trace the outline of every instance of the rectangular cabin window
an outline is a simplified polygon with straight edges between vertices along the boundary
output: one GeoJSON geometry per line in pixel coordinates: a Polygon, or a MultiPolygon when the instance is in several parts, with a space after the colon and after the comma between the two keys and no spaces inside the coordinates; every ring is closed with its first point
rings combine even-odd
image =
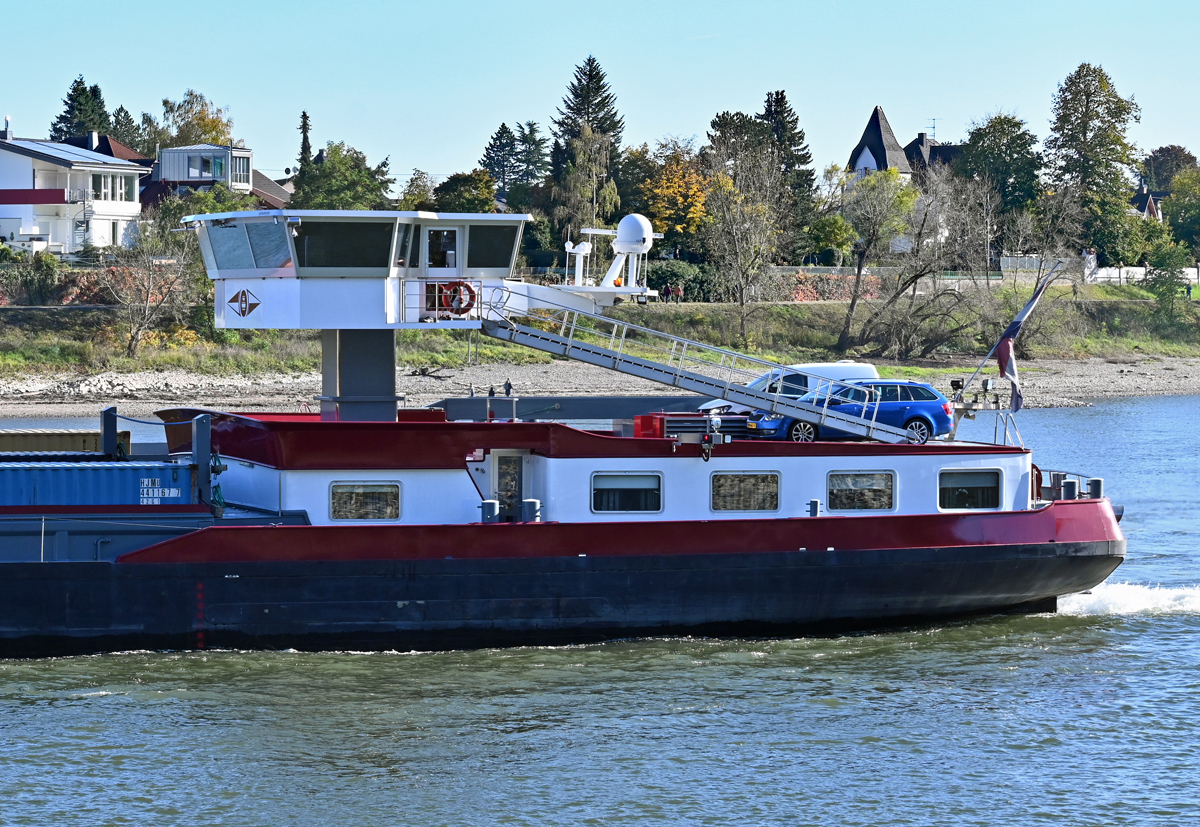
{"type": "Polygon", "coordinates": [[[421,233],[421,225],[417,224],[413,226],[411,245],[409,267],[417,267],[420,261],[421,233]]]}
{"type": "Polygon", "coordinates": [[[775,473],[758,474],[754,473],[714,473],[711,478],[711,508],[715,511],[774,511],[779,509],[779,475],[775,473]]]}
{"type": "Polygon", "coordinates": [[[828,489],[827,506],[828,510],[885,510],[894,508],[894,481],[893,474],[886,472],[842,472],[828,474],[828,489]]]}
{"type": "Polygon", "coordinates": [[[509,268],[516,242],[518,228],[514,226],[497,226],[475,225],[470,228],[467,264],[468,268],[509,268]]]}
{"type": "Polygon", "coordinates": [[[244,227],[240,225],[225,225],[213,223],[207,227],[207,235],[218,269],[227,270],[254,269],[255,263],[244,227]]]}
{"type": "Polygon", "coordinates": [[[330,514],[332,520],[398,520],[400,515],[400,483],[336,483],[331,486],[331,499],[330,514]]]}
{"type": "Polygon", "coordinates": [[[595,474],[592,479],[593,497],[593,512],[656,512],[661,510],[661,476],[657,474],[595,474]]]}
{"type": "Polygon", "coordinates": [[[340,222],[312,220],[305,220],[298,228],[295,242],[298,267],[379,268],[388,268],[392,242],[393,224],[380,222],[340,222]]]}
{"type": "Polygon", "coordinates": [[[939,478],[939,507],[945,509],[981,509],[998,508],[1000,504],[1000,473],[996,471],[972,471],[943,471],[939,478]]]}
{"type": "Polygon", "coordinates": [[[404,224],[399,226],[399,239],[396,246],[396,262],[395,266],[401,268],[406,267],[407,255],[407,250],[411,229],[411,225],[404,224]]]}

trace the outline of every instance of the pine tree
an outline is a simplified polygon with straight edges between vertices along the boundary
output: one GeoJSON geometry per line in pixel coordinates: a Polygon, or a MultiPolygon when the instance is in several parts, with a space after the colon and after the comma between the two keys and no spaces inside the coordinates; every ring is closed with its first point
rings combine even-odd
{"type": "Polygon", "coordinates": [[[785,203],[780,203],[781,219],[785,237],[777,248],[781,258],[796,262],[807,252],[810,245],[804,229],[812,217],[816,176],[812,166],[812,154],[807,144],[804,132],[799,126],[799,118],[787,98],[784,90],[767,93],[763,111],[756,116],[756,120],[768,127],[778,152],[786,193],[785,203]]]}
{"type": "Polygon", "coordinates": [[[616,111],[616,99],[607,81],[606,75],[595,56],[589,56],[584,63],[576,67],[573,79],[558,111],[559,116],[553,120],[555,136],[564,143],[579,136],[583,124],[587,124],[594,132],[606,135],[614,146],[619,147],[625,123],[616,111]]]}
{"type": "Polygon", "coordinates": [[[492,136],[479,162],[480,167],[490,173],[496,184],[500,195],[505,195],[510,184],[514,181],[517,164],[518,141],[516,134],[503,122],[492,136]]]}
{"type": "Polygon", "coordinates": [[[299,164],[298,169],[299,173],[303,173],[312,160],[312,154],[310,138],[311,122],[309,117],[306,111],[302,111],[299,129],[301,133],[301,141],[299,155],[299,164]]]}
{"type": "Polygon", "coordinates": [[[547,152],[548,139],[540,133],[539,125],[532,120],[522,124],[518,123],[516,135],[517,145],[515,181],[522,184],[531,185],[540,181],[549,171],[549,160],[547,152]]]}
{"type": "Polygon", "coordinates": [[[110,130],[111,124],[99,85],[88,87],[81,74],[72,84],[66,98],[63,99],[64,111],[52,123],[50,129],[50,140],[60,141],[66,138],[86,135],[93,130],[106,135],[110,130]]]}
{"type": "Polygon", "coordinates": [[[123,106],[119,106],[112,114],[112,121],[111,128],[108,134],[118,141],[131,147],[135,147],[139,141],[139,129],[130,112],[123,106]]]}

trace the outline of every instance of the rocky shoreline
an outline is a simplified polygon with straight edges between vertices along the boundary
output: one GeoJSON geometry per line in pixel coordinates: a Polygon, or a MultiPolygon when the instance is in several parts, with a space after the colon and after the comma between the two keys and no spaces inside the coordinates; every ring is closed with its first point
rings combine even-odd
{"type": "MultiPolygon", "coordinates": [[[[320,377],[317,373],[245,376],[213,376],[177,371],[102,374],[93,375],[50,374],[0,379],[0,416],[9,418],[92,417],[105,405],[116,404],[125,415],[146,416],[158,409],[186,404],[220,409],[296,411],[317,406],[312,399],[320,393],[320,377]]],[[[1090,399],[1127,396],[1200,394],[1200,358],[1148,357],[1028,361],[1019,365],[1027,408],[1085,406],[1090,399]]],[[[577,362],[556,361],[546,364],[517,365],[498,363],[421,372],[402,370],[397,372],[397,389],[410,407],[427,405],[444,398],[467,395],[472,387],[481,396],[494,386],[500,395],[505,381],[511,382],[516,396],[583,395],[679,395],[676,389],[577,362]]],[[[926,363],[920,366],[941,369],[937,376],[922,379],[947,392],[950,378],[969,376],[975,364],[958,360],[946,364],[926,363]]],[[[1007,395],[1007,383],[1001,383],[1001,391],[1007,395]]]]}

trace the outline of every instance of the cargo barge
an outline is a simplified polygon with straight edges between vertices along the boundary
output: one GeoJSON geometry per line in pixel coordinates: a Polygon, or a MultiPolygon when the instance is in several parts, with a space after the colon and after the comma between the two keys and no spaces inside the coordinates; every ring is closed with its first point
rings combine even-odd
{"type": "Polygon", "coordinates": [[[269,212],[193,217],[226,326],[308,326],[324,316],[343,326],[323,333],[325,388],[315,413],[243,413],[184,407],[160,411],[167,445],[159,456],[141,456],[120,440],[115,408],[104,412],[98,451],[0,453],[0,654],[29,656],[139,648],[286,647],[305,649],[418,649],[587,642],[647,635],[778,635],[872,627],[984,613],[1053,610],[1057,597],[1096,586],[1122,562],[1126,544],[1101,481],[1038,470],[1028,449],[1006,438],[995,444],[938,441],[918,445],[877,422],[868,404],[852,417],[827,404],[838,381],[812,375],[803,379],[825,403],[809,404],[746,381],[768,364],[679,339],[653,353],[655,333],[602,318],[596,305],[648,294],[637,265],[650,231],[640,223],[618,268],[590,284],[581,276],[558,292],[510,278],[521,217],[269,212]],[[396,408],[393,329],[449,324],[701,393],[862,434],[861,441],[803,443],[736,438],[719,416],[646,414],[615,430],[585,430],[557,422],[522,421],[498,399],[481,421],[449,421],[444,410],[396,408]],[[351,298],[374,284],[384,311],[352,324],[367,304],[333,301],[329,282],[340,280],[351,298]],[[335,264],[339,231],[361,247],[348,267],[314,267],[335,264]],[[470,264],[507,263],[494,274],[470,264]]]}

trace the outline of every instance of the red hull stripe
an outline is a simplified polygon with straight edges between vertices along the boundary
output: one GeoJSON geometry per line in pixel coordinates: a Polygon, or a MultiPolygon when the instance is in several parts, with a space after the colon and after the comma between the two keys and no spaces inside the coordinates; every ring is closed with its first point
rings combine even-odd
{"type": "Polygon", "coordinates": [[[1038,511],[988,513],[668,522],[554,523],[386,526],[234,526],[205,528],[120,557],[119,563],[274,562],[513,558],[743,553],[838,549],[858,550],[1115,541],[1123,539],[1107,499],[1059,502],[1038,511]]]}
{"type": "MultiPolygon", "coordinates": [[[[702,446],[691,444],[675,446],[672,439],[628,438],[601,435],[554,423],[420,422],[324,422],[311,418],[284,418],[278,415],[263,418],[194,409],[173,409],[157,412],[169,425],[165,428],[171,452],[190,452],[190,419],[204,412],[212,415],[212,444],[222,455],[281,469],[313,470],[465,468],[465,457],[478,449],[529,449],[542,456],[566,458],[700,457],[702,446]]],[[[773,440],[740,440],[714,448],[716,456],[757,458],[838,456],[890,457],[900,455],[1008,455],[1026,453],[1025,449],[1003,446],[951,443],[921,445],[873,443],[796,443],[773,440]]]]}

